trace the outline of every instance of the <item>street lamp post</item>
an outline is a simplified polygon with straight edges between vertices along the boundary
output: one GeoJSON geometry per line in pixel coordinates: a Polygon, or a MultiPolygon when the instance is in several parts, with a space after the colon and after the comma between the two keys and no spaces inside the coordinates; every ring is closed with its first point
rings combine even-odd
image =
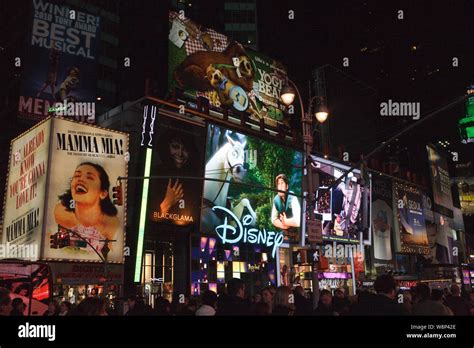
{"type": "MultiPolygon", "coordinates": [[[[307,184],[308,192],[306,197],[307,199],[307,208],[309,209],[308,220],[306,226],[313,226],[316,221],[315,217],[314,208],[312,205],[314,192],[311,159],[311,154],[313,143],[313,120],[311,114],[312,105],[315,99],[319,99],[319,104],[315,116],[320,123],[324,122],[328,116],[328,111],[323,102],[322,97],[316,96],[310,99],[308,111],[306,113],[304,107],[301,95],[295,83],[289,79],[287,85],[282,89],[281,96],[282,101],[287,105],[292,104],[297,94],[301,110],[301,115],[303,138],[305,157],[304,165],[306,170],[307,184]]],[[[319,299],[319,281],[315,262],[313,260],[312,284],[313,282],[313,309],[316,309],[319,299]]],[[[317,249],[317,243],[311,243],[313,249],[317,249]]]]}

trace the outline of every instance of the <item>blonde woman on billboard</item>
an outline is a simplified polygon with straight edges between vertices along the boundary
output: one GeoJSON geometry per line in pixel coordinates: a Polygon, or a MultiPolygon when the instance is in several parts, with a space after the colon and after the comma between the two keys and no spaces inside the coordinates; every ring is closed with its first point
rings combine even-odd
{"type": "MultiPolygon", "coordinates": [[[[106,238],[112,240],[120,226],[120,222],[117,216],[117,209],[112,202],[109,195],[109,191],[110,183],[108,175],[102,166],[88,162],[84,162],[77,166],[71,181],[70,188],[68,191],[59,197],[60,201],[56,206],[54,213],[57,224],[63,226],[76,232],[86,239],[99,251],[100,242],[98,241],[106,238]]],[[[112,245],[108,246],[112,249],[112,245]]]]}

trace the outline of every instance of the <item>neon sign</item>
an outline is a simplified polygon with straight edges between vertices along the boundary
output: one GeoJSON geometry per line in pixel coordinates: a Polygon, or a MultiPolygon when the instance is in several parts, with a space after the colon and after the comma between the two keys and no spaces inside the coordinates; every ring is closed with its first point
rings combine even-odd
{"type": "Polygon", "coordinates": [[[275,259],[276,251],[282,244],[284,239],[283,233],[256,229],[247,227],[251,225],[254,219],[251,215],[245,215],[241,222],[232,211],[221,206],[213,206],[212,211],[220,210],[229,215],[224,218],[224,223],[215,227],[215,231],[223,243],[235,244],[240,242],[254,244],[261,244],[269,247],[273,246],[272,257],[275,259]],[[236,227],[235,227],[229,223],[235,222],[236,227]],[[230,221],[228,223],[228,217],[230,217],[230,221]]]}

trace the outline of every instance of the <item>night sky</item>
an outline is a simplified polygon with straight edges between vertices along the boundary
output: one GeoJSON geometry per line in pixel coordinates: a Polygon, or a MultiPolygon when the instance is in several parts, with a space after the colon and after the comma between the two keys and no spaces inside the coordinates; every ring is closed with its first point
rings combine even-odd
{"type": "MultiPolygon", "coordinates": [[[[350,110],[360,122],[375,125],[375,135],[372,129],[359,129],[356,135],[348,133],[341,121],[352,116],[335,113],[339,120],[332,120],[339,132],[346,133],[351,140],[370,145],[364,149],[357,147],[363,153],[376,146],[376,140],[381,140],[412,122],[395,118],[384,118],[380,116],[380,102],[390,99],[398,102],[421,102],[421,117],[462,95],[469,84],[474,83],[474,46],[473,42],[474,26],[474,1],[461,0],[451,1],[374,1],[370,0],[342,1],[282,1],[274,2],[263,0],[260,4],[258,16],[260,36],[260,50],[281,61],[287,66],[290,76],[306,94],[312,68],[329,64],[350,75],[354,80],[337,73],[347,83],[331,98],[329,77],[327,78],[328,106],[330,110],[347,109],[343,104],[351,103],[350,110]],[[360,92],[362,105],[347,96],[360,92]],[[343,57],[349,57],[349,67],[343,67],[343,57]],[[290,9],[294,11],[295,20],[288,19],[290,9]],[[459,67],[453,67],[453,57],[458,58],[459,67]],[[403,10],[403,19],[398,19],[399,10],[403,10]],[[374,87],[373,94],[367,86],[374,87]]],[[[458,117],[464,114],[464,105],[462,104],[437,116],[415,131],[400,139],[404,143],[450,140],[451,146],[450,151],[460,151],[460,161],[469,160],[474,152],[473,145],[464,145],[460,143],[457,126],[458,117]]],[[[337,71],[328,67],[325,71],[337,71]]]]}

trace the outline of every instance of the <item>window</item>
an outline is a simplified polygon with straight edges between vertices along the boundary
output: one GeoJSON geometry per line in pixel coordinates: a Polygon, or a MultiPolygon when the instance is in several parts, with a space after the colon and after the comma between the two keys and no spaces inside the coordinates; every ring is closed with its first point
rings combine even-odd
{"type": "Polygon", "coordinates": [[[151,279],[154,278],[155,272],[154,273],[155,259],[155,253],[152,251],[148,251],[150,252],[145,252],[144,262],[142,276],[142,284],[146,283],[151,282],[151,279]]]}

